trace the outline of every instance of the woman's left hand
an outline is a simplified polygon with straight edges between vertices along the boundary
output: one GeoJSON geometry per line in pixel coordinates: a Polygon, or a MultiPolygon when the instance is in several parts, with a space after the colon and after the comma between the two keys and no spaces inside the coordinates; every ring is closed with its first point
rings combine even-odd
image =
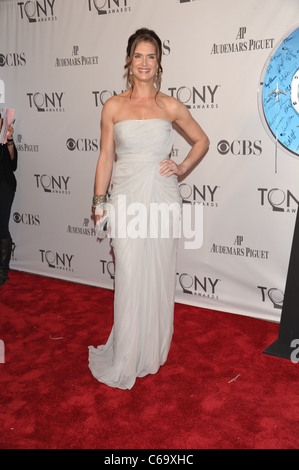
{"type": "Polygon", "coordinates": [[[168,177],[174,175],[180,176],[182,173],[180,166],[181,165],[177,165],[173,160],[169,159],[165,159],[160,162],[160,165],[163,165],[161,169],[160,170],[160,175],[163,176],[168,177]]]}

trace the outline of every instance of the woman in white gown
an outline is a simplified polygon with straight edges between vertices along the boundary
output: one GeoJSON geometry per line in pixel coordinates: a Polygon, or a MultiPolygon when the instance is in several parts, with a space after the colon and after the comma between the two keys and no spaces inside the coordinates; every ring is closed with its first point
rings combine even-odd
{"type": "Polygon", "coordinates": [[[132,389],[137,377],[156,373],[167,358],[173,333],[173,317],[175,288],[178,211],[181,202],[176,178],[191,170],[208,150],[209,141],[205,133],[193,118],[185,106],[177,100],[160,92],[162,68],[161,63],[162,51],[160,38],[153,31],[142,28],[129,38],[127,50],[127,67],[129,90],[109,99],[103,107],[101,126],[101,149],[96,172],[94,206],[96,223],[101,219],[105,205],[105,196],[111,181],[112,188],[110,201],[115,217],[111,218],[112,246],[114,251],[115,261],[114,324],[106,344],[97,347],[89,346],[89,367],[94,377],[100,382],[122,389],[132,389]],[[179,165],[169,158],[173,143],[173,123],[177,124],[194,143],[186,158],[179,165]]]}

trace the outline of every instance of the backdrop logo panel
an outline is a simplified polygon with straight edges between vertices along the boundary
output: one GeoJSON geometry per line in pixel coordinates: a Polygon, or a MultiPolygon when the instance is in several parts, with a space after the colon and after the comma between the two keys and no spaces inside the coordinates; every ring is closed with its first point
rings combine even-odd
{"type": "Polygon", "coordinates": [[[89,11],[95,11],[99,14],[97,15],[102,15],[118,13],[124,13],[129,12],[131,11],[130,0],[88,0],[88,5],[89,11]]]}
{"type": "Polygon", "coordinates": [[[274,309],[282,309],[284,297],[284,293],[280,290],[274,287],[270,288],[263,286],[257,286],[260,292],[261,296],[261,301],[264,302],[270,301],[271,302],[274,309]]]}
{"type": "Polygon", "coordinates": [[[17,245],[13,242],[12,245],[12,250],[11,259],[13,262],[17,262],[18,260],[18,258],[16,252],[17,245]]]}
{"type": "Polygon", "coordinates": [[[34,174],[35,181],[37,189],[41,189],[46,193],[69,195],[71,194],[70,187],[70,176],[54,175],[56,176],[44,174],[34,174]]]}
{"type": "Polygon", "coordinates": [[[253,247],[247,245],[243,246],[244,239],[244,235],[237,235],[233,243],[229,245],[222,245],[213,243],[211,247],[210,252],[215,254],[249,258],[250,259],[256,259],[269,260],[269,250],[264,250],[259,248],[253,247]]]}
{"type": "Polygon", "coordinates": [[[69,253],[60,252],[49,250],[43,249],[39,249],[41,263],[45,264],[49,268],[55,270],[69,271],[73,272],[74,270],[73,263],[74,259],[74,255],[69,253]]]}
{"type": "Polygon", "coordinates": [[[297,208],[299,203],[299,199],[288,189],[283,190],[279,188],[257,188],[260,195],[260,202],[261,206],[266,206],[271,208],[273,212],[288,213],[296,213],[297,208]]]}
{"type": "Polygon", "coordinates": [[[14,212],[13,217],[13,221],[18,224],[22,224],[32,226],[39,226],[40,224],[40,216],[37,214],[24,213],[14,212]]]}
{"type": "Polygon", "coordinates": [[[258,39],[254,39],[252,38],[248,39],[245,37],[247,34],[247,27],[244,26],[239,28],[236,36],[235,41],[228,43],[214,43],[211,50],[211,55],[218,54],[226,54],[239,52],[248,52],[273,48],[274,38],[258,39]]]}
{"type": "Polygon", "coordinates": [[[0,51],[0,67],[4,67],[5,66],[10,67],[25,66],[26,64],[26,57],[24,52],[19,52],[1,53],[0,51]]]}
{"type": "Polygon", "coordinates": [[[66,146],[68,150],[72,151],[76,150],[80,152],[98,152],[100,147],[100,143],[99,139],[93,138],[89,138],[86,137],[82,138],[68,138],[66,142],[66,146]]]}
{"type": "Polygon", "coordinates": [[[199,187],[194,184],[180,183],[179,185],[179,189],[183,204],[184,203],[192,204],[201,203],[205,206],[210,207],[218,207],[217,197],[216,192],[219,188],[219,186],[215,186],[207,184],[202,185],[202,187],[199,187]]]}
{"type": "Polygon", "coordinates": [[[67,224],[66,233],[71,234],[73,234],[81,236],[93,236],[93,238],[96,234],[95,228],[92,225],[90,228],[90,221],[88,218],[84,218],[81,226],[76,226],[68,225],[67,224]]]}
{"type": "Polygon", "coordinates": [[[114,263],[112,260],[102,259],[100,261],[101,270],[103,275],[108,276],[110,280],[114,280],[114,270],[115,268],[114,263]]]}
{"type": "Polygon", "coordinates": [[[219,141],[217,147],[218,153],[223,156],[225,155],[244,156],[261,156],[262,152],[261,140],[257,140],[253,141],[249,140],[237,140],[229,141],[224,139],[219,141]]]}
{"type": "Polygon", "coordinates": [[[216,101],[216,93],[218,93],[219,87],[222,85],[192,85],[190,86],[181,85],[174,87],[169,87],[168,90],[170,96],[174,97],[180,101],[185,104],[188,109],[218,109],[218,104],[216,101]]]}
{"type": "Polygon", "coordinates": [[[64,112],[65,110],[63,103],[63,99],[65,95],[65,92],[55,91],[42,93],[38,91],[38,92],[27,92],[28,101],[30,109],[34,109],[38,112],[47,112],[51,113],[56,112],[64,112]]]}
{"type": "Polygon", "coordinates": [[[56,57],[55,62],[55,67],[62,67],[85,66],[98,65],[99,63],[99,56],[96,55],[92,56],[84,54],[80,52],[81,48],[77,45],[73,45],[71,53],[70,56],[61,58],[56,57]]]}
{"type": "Polygon", "coordinates": [[[180,3],[190,3],[196,1],[201,1],[199,0],[180,0],[180,3]]]}
{"type": "Polygon", "coordinates": [[[55,14],[54,9],[55,0],[29,0],[24,2],[18,2],[17,4],[19,8],[19,15],[22,20],[28,20],[29,23],[33,24],[39,22],[46,22],[58,20],[55,14]]]}
{"type": "Polygon", "coordinates": [[[23,141],[23,137],[21,134],[17,134],[16,143],[17,150],[20,152],[31,152],[38,153],[40,148],[40,147],[38,144],[25,142],[23,141]]]}
{"type": "Polygon", "coordinates": [[[217,286],[220,279],[207,276],[201,276],[188,273],[184,272],[185,273],[177,273],[177,277],[178,283],[183,293],[189,295],[193,295],[203,297],[210,299],[219,300],[217,286]]]}

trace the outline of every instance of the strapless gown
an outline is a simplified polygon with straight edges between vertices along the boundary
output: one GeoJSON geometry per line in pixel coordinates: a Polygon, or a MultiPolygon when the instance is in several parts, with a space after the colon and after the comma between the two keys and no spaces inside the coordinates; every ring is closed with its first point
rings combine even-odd
{"type": "Polygon", "coordinates": [[[176,262],[179,220],[175,211],[182,206],[176,175],[165,178],[159,174],[161,160],[169,158],[173,143],[173,131],[171,122],[163,119],[150,119],[148,120],[124,120],[115,124],[114,133],[116,160],[112,175],[111,203],[115,213],[115,220],[111,222],[111,232],[115,234],[111,244],[114,251],[115,265],[114,308],[114,323],[107,343],[97,347],[89,346],[89,367],[94,377],[100,382],[122,389],[131,389],[137,378],[150,374],[155,374],[166,361],[172,340],[176,274],[176,262]],[[156,217],[149,217],[150,209],[156,205],[175,209],[161,213],[163,218],[157,223],[156,217]],[[120,227],[119,216],[127,215],[126,226],[132,228],[124,233],[120,227]]]}

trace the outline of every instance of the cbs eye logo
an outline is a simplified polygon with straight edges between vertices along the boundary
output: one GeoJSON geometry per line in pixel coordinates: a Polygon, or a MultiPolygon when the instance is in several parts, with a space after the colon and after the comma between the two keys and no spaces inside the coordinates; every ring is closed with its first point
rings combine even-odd
{"type": "Polygon", "coordinates": [[[257,156],[261,155],[262,151],[261,142],[260,140],[253,141],[247,140],[236,140],[229,142],[226,140],[220,140],[217,146],[217,149],[219,154],[224,156],[229,154],[237,156],[257,156]]]}
{"type": "Polygon", "coordinates": [[[23,213],[21,214],[17,212],[16,211],[13,215],[13,219],[15,223],[20,224],[28,225],[33,226],[39,226],[40,224],[40,222],[39,215],[36,215],[27,213],[23,213]]]}
{"type": "Polygon", "coordinates": [[[99,141],[98,139],[80,138],[76,139],[70,138],[66,140],[66,146],[68,150],[73,151],[75,150],[83,152],[98,151],[100,146],[99,141]]]}

